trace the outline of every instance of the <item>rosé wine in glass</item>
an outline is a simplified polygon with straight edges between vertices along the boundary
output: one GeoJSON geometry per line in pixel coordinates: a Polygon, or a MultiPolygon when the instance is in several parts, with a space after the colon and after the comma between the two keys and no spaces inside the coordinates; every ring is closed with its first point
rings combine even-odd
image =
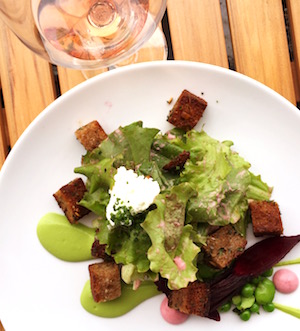
{"type": "MultiPolygon", "coordinates": [[[[21,0],[1,0],[0,7],[0,18],[4,21],[26,46],[52,63],[61,66],[82,70],[93,70],[113,66],[131,56],[141,48],[154,35],[158,25],[162,18],[166,8],[166,0],[21,0]]],[[[162,60],[166,58],[166,46],[163,34],[161,32],[163,45],[155,45],[163,50],[162,60]]]]}

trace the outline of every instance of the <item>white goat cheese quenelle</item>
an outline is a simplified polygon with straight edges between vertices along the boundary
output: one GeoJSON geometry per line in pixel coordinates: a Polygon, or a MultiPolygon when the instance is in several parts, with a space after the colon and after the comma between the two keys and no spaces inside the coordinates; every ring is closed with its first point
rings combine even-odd
{"type": "Polygon", "coordinates": [[[132,169],[128,170],[123,166],[118,168],[117,172],[114,177],[115,182],[113,188],[109,191],[110,195],[110,200],[106,209],[106,217],[109,222],[111,227],[115,226],[114,216],[121,215],[120,219],[122,219],[120,225],[125,225],[130,226],[133,221],[129,218],[123,217],[129,214],[133,216],[144,211],[153,203],[154,199],[160,192],[159,184],[150,177],[146,177],[142,175],[137,175],[132,169]]]}

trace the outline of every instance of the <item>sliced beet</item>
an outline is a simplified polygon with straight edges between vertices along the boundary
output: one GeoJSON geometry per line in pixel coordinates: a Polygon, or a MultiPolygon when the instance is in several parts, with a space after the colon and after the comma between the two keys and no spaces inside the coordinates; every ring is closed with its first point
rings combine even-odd
{"type": "Polygon", "coordinates": [[[233,271],[237,275],[247,275],[255,277],[261,274],[267,270],[271,268],[277,263],[284,258],[287,253],[300,241],[300,234],[295,236],[286,236],[270,237],[259,242],[255,244],[249,248],[236,260],[233,271]]]}
{"type": "Polygon", "coordinates": [[[300,240],[300,235],[295,236],[291,236],[271,237],[260,241],[244,251],[236,260],[232,268],[213,281],[212,282],[210,287],[211,297],[211,304],[210,313],[212,313],[218,309],[221,305],[227,302],[235,295],[239,293],[243,286],[253,278],[258,276],[271,268],[283,258],[300,240]]]}

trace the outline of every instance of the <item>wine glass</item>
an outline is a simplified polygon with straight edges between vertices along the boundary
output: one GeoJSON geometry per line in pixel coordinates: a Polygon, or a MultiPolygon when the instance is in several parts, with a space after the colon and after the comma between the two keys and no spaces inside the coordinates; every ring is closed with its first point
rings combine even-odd
{"type": "Polygon", "coordinates": [[[162,18],[166,8],[166,0],[22,0],[16,1],[0,0],[0,16],[3,20],[25,45],[33,51],[47,59],[51,63],[68,68],[83,70],[95,70],[139,61],[136,52],[148,42],[151,46],[156,48],[153,59],[166,59],[167,49],[163,33],[157,27],[162,18]]]}

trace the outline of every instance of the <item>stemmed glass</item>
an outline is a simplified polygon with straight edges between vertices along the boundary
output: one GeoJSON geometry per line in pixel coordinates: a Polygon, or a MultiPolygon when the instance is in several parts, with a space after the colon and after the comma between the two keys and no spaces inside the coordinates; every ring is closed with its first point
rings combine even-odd
{"type": "Polygon", "coordinates": [[[0,0],[0,17],[20,39],[31,50],[47,59],[51,63],[68,68],[83,70],[94,70],[138,61],[137,51],[148,42],[156,49],[153,59],[165,59],[167,54],[166,44],[163,33],[157,27],[162,18],[166,8],[166,0],[22,0],[16,1],[0,0]]]}

